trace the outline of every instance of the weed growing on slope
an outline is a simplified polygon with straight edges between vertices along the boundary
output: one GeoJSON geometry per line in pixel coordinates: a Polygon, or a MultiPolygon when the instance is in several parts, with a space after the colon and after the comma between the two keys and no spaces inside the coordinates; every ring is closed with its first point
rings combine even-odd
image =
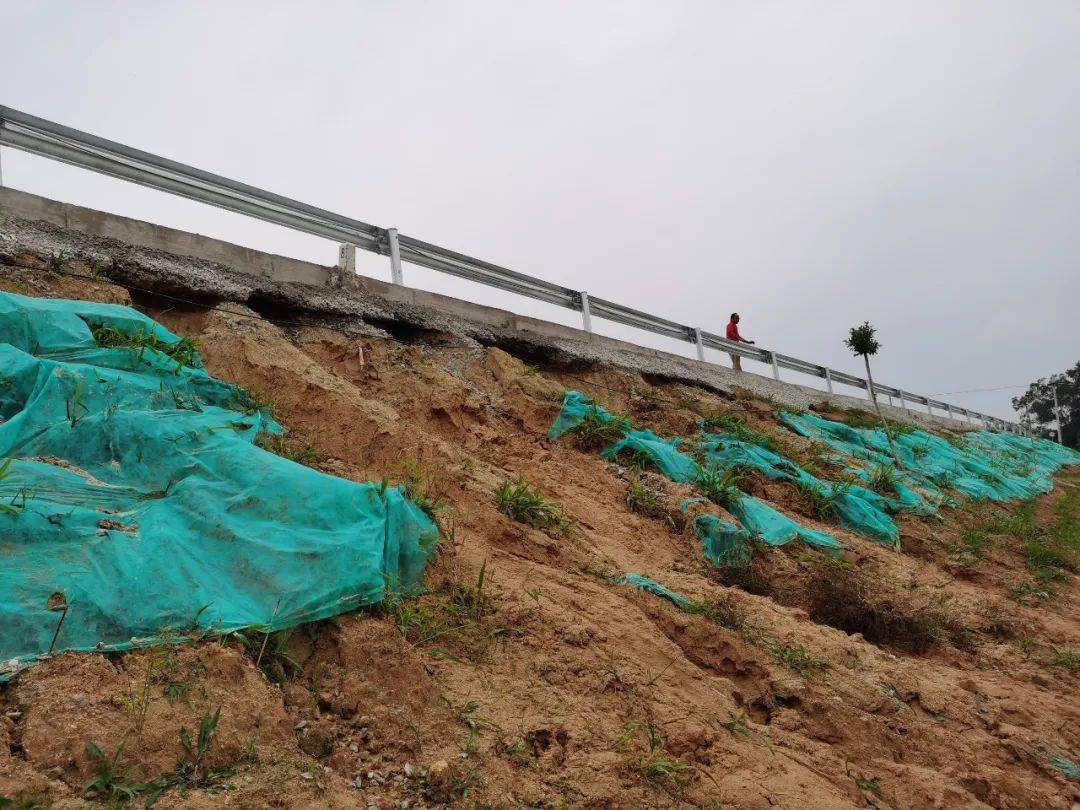
{"type": "Polygon", "coordinates": [[[718,470],[712,467],[704,467],[700,469],[694,483],[701,495],[722,508],[729,509],[737,505],[743,494],[737,485],[740,477],[735,469],[718,470]]]}
{"type": "Polygon", "coordinates": [[[1062,578],[1065,572],[1077,572],[1080,561],[1080,491],[1070,490],[1062,495],[1054,505],[1052,522],[1047,526],[1036,525],[1034,500],[1025,501],[1010,516],[990,518],[984,525],[985,531],[1011,535],[1019,541],[1027,564],[1037,582],[1043,583],[1062,578]]]}
{"type": "MultiPolygon", "coordinates": [[[[0,483],[11,477],[12,474],[10,470],[13,459],[9,457],[0,464],[0,483]]],[[[15,498],[13,498],[11,503],[0,503],[0,514],[14,515],[18,514],[17,508],[14,506],[15,498]]],[[[16,493],[16,498],[19,496],[16,493]]]]}
{"type": "Polygon", "coordinates": [[[805,678],[828,666],[825,660],[813,657],[803,645],[782,645],[771,639],[762,639],[762,645],[770,654],[776,662],[785,666],[805,678]]]}
{"type": "Polygon", "coordinates": [[[880,494],[894,494],[896,491],[896,486],[899,482],[899,477],[893,464],[881,464],[874,467],[869,470],[869,479],[867,484],[868,488],[880,494]]]}
{"type": "MultiPolygon", "coordinates": [[[[874,414],[860,408],[840,408],[830,412],[827,418],[847,425],[852,428],[868,430],[881,429],[882,421],[874,414]]],[[[887,429],[892,437],[913,432],[918,429],[915,425],[888,420],[884,420],[887,429]]]]}
{"type": "Polygon", "coordinates": [[[91,328],[92,335],[99,346],[103,348],[125,348],[137,351],[138,358],[142,359],[144,352],[150,350],[164,355],[178,364],[173,372],[178,372],[181,367],[198,367],[199,359],[197,348],[198,340],[183,338],[174,343],[166,342],[150,332],[143,332],[140,327],[133,333],[128,333],[110,325],[91,328]]]}
{"type": "Polygon", "coordinates": [[[837,515],[836,503],[850,488],[850,482],[842,481],[826,486],[816,486],[807,482],[799,481],[793,485],[802,496],[806,509],[811,516],[820,520],[836,519],[837,515]]]}
{"type": "Polygon", "coordinates": [[[720,626],[739,633],[746,627],[746,615],[736,601],[728,599],[704,599],[685,603],[681,609],[689,614],[701,616],[720,626]]]}
{"type": "MultiPolygon", "coordinates": [[[[635,761],[632,766],[634,771],[649,784],[669,791],[682,789],[689,781],[686,771],[690,770],[690,766],[680,758],[671,756],[664,751],[665,743],[660,731],[649,721],[645,726],[645,740],[647,748],[644,754],[635,761]]],[[[624,731],[624,738],[629,730],[629,737],[623,742],[624,747],[640,728],[639,724],[630,724],[624,731]]]]}
{"type": "Polygon", "coordinates": [[[403,484],[406,497],[413,501],[433,521],[437,522],[438,513],[446,506],[442,497],[437,493],[432,474],[422,466],[421,462],[413,459],[406,459],[401,464],[403,475],[403,484]]]}
{"type": "Polygon", "coordinates": [[[428,592],[414,599],[401,599],[389,595],[377,612],[388,614],[403,638],[415,647],[451,660],[459,660],[445,650],[475,661],[484,657],[493,643],[521,635],[525,629],[517,623],[525,620],[526,612],[516,619],[499,614],[490,594],[490,577],[485,560],[475,578],[465,581],[449,571],[434,581],[428,592]]]}
{"type": "Polygon", "coordinates": [[[631,426],[629,418],[621,415],[603,413],[595,405],[591,405],[586,411],[581,421],[569,431],[578,447],[583,450],[595,452],[611,445],[622,439],[631,426]]]}
{"type": "Polygon", "coordinates": [[[49,268],[52,273],[59,274],[63,272],[63,266],[68,258],[68,253],[63,250],[55,251],[49,256],[49,268]]]}
{"type": "Polygon", "coordinates": [[[1057,651],[1054,658],[1049,662],[1051,666],[1056,667],[1063,668],[1073,673],[1080,672],[1080,651],[1069,648],[1057,651]]]}
{"type": "Polygon", "coordinates": [[[747,716],[744,712],[737,715],[729,712],[729,720],[720,723],[721,726],[739,736],[749,736],[750,732],[747,722],[747,716]]]}
{"type": "Polygon", "coordinates": [[[255,629],[249,629],[237,632],[233,636],[240,644],[244,652],[271,683],[284,684],[293,678],[302,668],[301,664],[293,658],[288,646],[294,627],[280,631],[265,633],[255,629]]]}
{"type": "Polygon", "coordinates": [[[1032,599],[1044,600],[1052,597],[1057,594],[1050,586],[1043,584],[1038,584],[1027,579],[1020,579],[1012,589],[1012,598],[1021,605],[1028,606],[1032,606],[1032,599]]]}
{"type": "Polygon", "coordinates": [[[721,431],[739,441],[760,446],[777,452],[770,437],[760,433],[747,426],[744,418],[740,415],[716,413],[704,418],[704,428],[721,431]]]}
{"type": "Polygon", "coordinates": [[[314,467],[327,459],[327,455],[312,444],[295,442],[288,440],[282,435],[265,432],[256,437],[255,444],[261,448],[281,457],[305,466],[314,467]]]}
{"type": "Polygon", "coordinates": [[[558,505],[544,498],[538,489],[530,485],[521,476],[515,481],[506,480],[496,492],[496,500],[501,512],[517,521],[533,527],[543,529],[558,528],[566,530],[570,523],[558,505]]]}
{"type": "Polygon", "coordinates": [[[627,506],[632,511],[653,518],[663,520],[673,532],[681,532],[685,526],[686,520],[685,516],[682,512],[670,509],[663,494],[659,491],[650,487],[639,478],[635,477],[628,482],[624,500],[627,506]]]}
{"type": "Polygon", "coordinates": [[[90,270],[90,278],[99,282],[108,282],[110,279],[108,274],[109,264],[102,260],[95,260],[92,264],[90,270]]]}
{"type": "Polygon", "coordinates": [[[178,761],[173,772],[162,776],[147,785],[151,789],[146,804],[150,807],[162,793],[174,787],[182,792],[188,789],[197,788],[206,790],[212,794],[214,788],[230,789],[223,781],[236,774],[233,768],[215,769],[206,768],[204,761],[207,753],[215,738],[221,711],[219,707],[212,715],[207,713],[201,719],[197,735],[194,741],[187,729],[182,727],[180,733],[180,740],[186,756],[178,761]]]}
{"type": "Polygon", "coordinates": [[[133,801],[139,794],[147,789],[144,783],[132,780],[132,775],[137,769],[137,765],[132,765],[120,770],[119,762],[123,752],[123,743],[119,746],[112,757],[107,757],[96,744],[90,741],[85,741],[85,749],[93,761],[96,774],[84,787],[83,794],[103,800],[113,805],[124,805],[133,801]]]}

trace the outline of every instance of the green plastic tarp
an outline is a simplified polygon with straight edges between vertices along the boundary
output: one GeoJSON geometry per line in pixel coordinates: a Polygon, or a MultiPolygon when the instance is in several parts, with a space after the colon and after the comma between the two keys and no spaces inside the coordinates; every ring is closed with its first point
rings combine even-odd
{"type": "MultiPolygon", "coordinates": [[[[833,553],[839,553],[843,547],[837,540],[826,533],[808,529],[759,500],[743,494],[730,510],[752,535],[771,545],[783,545],[798,539],[833,553]]],[[[645,455],[655,467],[671,480],[681,483],[693,483],[700,477],[701,467],[693,458],[679,450],[680,438],[665,439],[647,430],[637,430],[624,422],[623,437],[611,446],[602,450],[601,456],[612,459],[621,453],[640,453],[645,455]]],[[[549,432],[550,437],[557,438],[574,429],[591,410],[603,421],[616,419],[578,391],[569,391],[565,394],[562,408],[549,432]]],[[[801,470],[778,456],[770,454],[796,472],[801,470]]],[[[715,466],[723,466],[720,457],[710,459],[715,466]]]]}
{"type": "Polygon", "coordinates": [[[56,650],[124,649],[152,643],[166,633],[195,630],[224,632],[252,626],[270,630],[327,617],[382,601],[388,590],[402,594],[416,589],[438,533],[434,523],[399,490],[329,476],[261,450],[253,442],[261,432],[282,430],[241,391],[208,375],[196,356],[186,366],[150,347],[101,348],[91,329],[107,326],[133,337],[150,335],[167,345],[180,339],[138,311],[118,305],[39,299],[0,292],[0,460],[10,459],[0,493],[0,679],[49,649],[61,614],[45,608],[55,593],[69,606],[55,645],[56,650]]]}

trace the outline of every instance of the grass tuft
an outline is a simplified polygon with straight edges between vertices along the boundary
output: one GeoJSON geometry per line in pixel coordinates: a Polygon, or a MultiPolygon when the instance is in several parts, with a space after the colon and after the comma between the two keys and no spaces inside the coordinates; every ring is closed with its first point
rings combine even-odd
{"type": "Polygon", "coordinates": [[[112,326],[91,327],[92,336],[101,348],[125,348],[137,351],[140,360],[146,350],[150,350],[161,354],[176,362],[176,373],[182,367],[196,368],[199,364],[198,341],[190,338],[183,338],[174,343],[167,342],[150,333],[144,332],[139,328],[133,333],[128,333],[112,326]]]}
{"type": "Polygon", "coordinates": [[[713,467],[701,467],[694,483],[701,495],[713,503],[725,509],[729,509],[737,505],[743,494],[737,485],[741,477],[735,469],[718,470],[713,467]]]}
{"type": "Polygon", "coordinates": [[[630,421],[626,416],[603,413],[593,404],[586,411],[581,421],[568,432],[572,435],[577,446],[582,450],[597,451],[609,446],[620,440],[631,427],[630,421]]]}
{"type": "Polygon", "coordinates": [[[559,528],[565,530],[570,523],[558,505],[544,498],[538,489],[530,485],[521,476],[515,481],[506,480],[496,492],[496,498],[500,511],[515,520],[533,527],[542,529],[559,528]]]}

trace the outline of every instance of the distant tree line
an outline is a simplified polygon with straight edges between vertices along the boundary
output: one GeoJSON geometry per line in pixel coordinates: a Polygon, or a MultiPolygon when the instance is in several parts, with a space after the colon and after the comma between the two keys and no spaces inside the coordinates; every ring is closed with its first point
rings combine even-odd
{"type": "Polygon", "coordinates": [[[1031,423],[1042,435],[1056,439],[1056,415],[1054,411],[1054,394],[1056,389],[1058,406],[1060,415],[1063,444],[1080,450],[1080,361],[1071,368],[1048,378],[1041,378],[1032,383],[1024,394],[1012,399],[1013,408],[1022,415],[1027,414],[1031,423]]]}

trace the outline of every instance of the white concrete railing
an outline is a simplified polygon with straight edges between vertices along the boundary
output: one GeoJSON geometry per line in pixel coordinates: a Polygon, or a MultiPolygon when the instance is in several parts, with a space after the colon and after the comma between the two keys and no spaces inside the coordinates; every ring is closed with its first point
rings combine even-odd
{"type": "MultiPolygon", "coordinates": [[[[837,382],[870,392],[868,380],[772,350],[729,341],[709,332],[558,285],[398,233],[397,229],[378,227],[18,111],[0,105],[0,144],[257,218],[341,243],[340,266],[355,269],[355,247],[390,257],[392,282],[403,285],[402,262],[410,263],[581,312],[584,330],[591,331],[592,316],[694,344],[698,360],[705,361],[704,348],[711,348],[771,365],[774,378],[779,380],[781,367],[824,380],[830,393],[837,382]]],[[[935,407],[954,419],[961,416],[1007,431],[1025,432],[1018,424],[876,382],[874,392],[898,399],[901,408],[921,404],[931,416],[935,407]]]]}

